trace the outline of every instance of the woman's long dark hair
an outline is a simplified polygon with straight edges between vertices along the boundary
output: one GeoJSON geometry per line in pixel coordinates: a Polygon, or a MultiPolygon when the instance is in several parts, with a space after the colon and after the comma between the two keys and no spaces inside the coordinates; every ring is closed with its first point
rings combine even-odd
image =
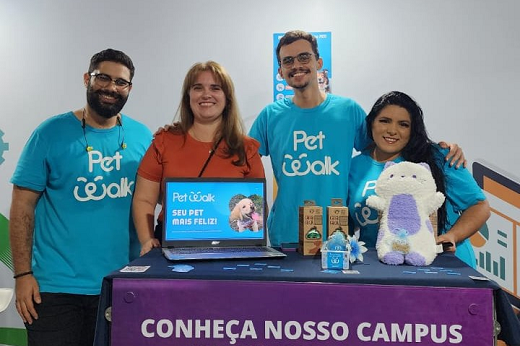
{"type": "MultiPolygon", "coordinates": [[[[444,155],[439,153],[439,149],[435,144],[428,136],[423,117],[423,111],[416,101],[406,94],[398,91],[392,91],[381,96],[376,102],[369,113],[366,118],[368,135],[373,141],[372,130],[372,126],[375,119],[384,108],[389,105],[393,105],[401,107],[407,110],[411,119],[411,132],[409,141],[400,153],[404,160],[417,163],[424,162],[429,165],[438,190],[445,195],[445,182],[443,170],[444,161],[443,159],[444,155]]],[[[446,203],[444,202],[437,212],[438,231],[444,229],[447,222],[446,203]]]]}

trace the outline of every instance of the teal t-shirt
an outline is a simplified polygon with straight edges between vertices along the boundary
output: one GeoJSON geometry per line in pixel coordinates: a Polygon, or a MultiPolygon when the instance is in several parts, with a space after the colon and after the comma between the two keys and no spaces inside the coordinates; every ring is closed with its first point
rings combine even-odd
{"type": "Polygon", "coordinates": [[[272,245],[278,246],[284,243],[298,243],[298,208],[307,200],[312,200],[324,208],[329,205],[332,198],[341,198],[346,202],[348,183],[348,177],[353,149],[360,150],[369,143],[366,133],[365,112],[356,102],[350,99],[329,94],[323,103],[314,108],[306,109],[299,108],[289,99],[283,99],[269,105],[260,113],[252,126],[249,135],[260,142],[260,154],[270,158],[278,189],[268,220],[268,232],[272,245]]]}
{"type": "Polygon", "coordinates": [[[103,277],[127,263],[138,254],[138,243],[131,216],[131,203],[137,168],[151,141],[151,132],[142,124],[122,115],[122,125],[107,129],[96,129],[86,125],[84,133],[80,122],[71,111],[48,119],[34,131],[25,146],[11,180],[13,184],[42,193],[36,207],[32,267],[42,292],[81,294],[99,294],[103,277]],[[87,141],[93,150],[86,152],[87,141]],[[126,148],[120,147],[124,141],[126,148]]]}
{"type": "MultiPolygon", "coordinates": [[[[375,247],[379,227],[377,210],[371,208],[366,205],[366,199],[375,193],[376,182],[386,163],[378,162],[372,159],[368,151],[364,151],[353,159],[350,172],[348,205],[350,217],[350,230],[359,229],[360,235],[360,240],[364,241],[370,247],[375,247]]],[[[444,229],[438,230],[441,234],[447,232],[455,223],[463,211],[480,201],[485,200],[485,196],[469,171],[463,167],[457,169],[446,162],[443,167],[445,179],[447,222],[444,229]]],[[[455,255],[472,267],[476,267],[475,255],[469,239],[458,243],[455,255]]],[[[448,151],[442,148],[438,155],[446,155],[448,151]]],[[[400,157],[393,162],[399,162],[404,160],[400,157]]],[[[444,162],[443,157],[439,159],[444,162]]]]}

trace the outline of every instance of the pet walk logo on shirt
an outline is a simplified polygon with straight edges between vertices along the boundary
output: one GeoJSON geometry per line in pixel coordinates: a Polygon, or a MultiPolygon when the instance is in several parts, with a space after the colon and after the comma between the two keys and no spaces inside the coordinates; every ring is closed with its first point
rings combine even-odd
{"type": "Polygon", "coordinates": [[[323,133],[323,131],[319,131],[317,135],[308,135],[304,130],[298,130],[293,132],[293,150],[296,152],[303,150],[307,150],[296,157],[291,154],[285,154],[282,169],[285,176],[305,176],[309,174],[320,175],[340,175],[339,171],[335,168],[339,165],[339,161],[334,161],[331,157],[326,155],[321,159],[316,160],[312,162],[308,159],[308,153],[317,150],[323,150],[324,146],[324,141],[326,137],[323,133]]]}
{"type": "MultiPolygon", "coordinates": [[[[92,200],[97,201],[106,198],[123,198],[132,195],[132,187],[135,181],[129,181],[128,177],[121,177],[118,182],[104,182],[104,176],[98,175],[91,181],[84,177],[78,177],[77,181],[79,184],[75,186],[73,191],[75,199],[81,202],[84,202],[92,200]]],[[[100,151],[93,150],[88,152],[88,160],[89,158],[88,168],[89,172],[93,172],[95,167],[99,167],[104,172],[108,173],[114,170],[119,171],[121,168],[121,161],[124,157],[117,151],[114,156],[108,156],[104,157],[100,151]]]]}
{"type": "MultiPolygon", "coordinates": [[[[373,209],[366,205],[366,202],[361,203],[357,201],[354,206],[356,208],[353,212],[354,216],[362,228],[368,224],[377,224],[379,221],[379,216],[377,211],[373,209]]],[[[370,180],[366,182],[361,195],[364,201],[366,201],[366,197],[374,194],[375,189],[377,180],[370,180]]]]}

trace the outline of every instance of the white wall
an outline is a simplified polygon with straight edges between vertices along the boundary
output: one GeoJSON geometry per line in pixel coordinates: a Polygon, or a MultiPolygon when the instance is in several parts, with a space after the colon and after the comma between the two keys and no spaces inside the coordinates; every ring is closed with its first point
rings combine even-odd
{"type": "MultiPolygon", "coordinates": [[[[9,143],[9,151],[3,153],[4,161],[0,166],[0,214],[8,215],[11,186],[8,182],[23,145],[36,125],[51,115],[82,107],[86,101],[82,78],[92,54],[108,47],[123,50],[131,56],[136,66],[134,87],[124,112],[148,125],[152,130],[172,120],[180,97],[180,89],[185,72],[194,62],[212,59],[226,66],[235,82],[240,106],[248,128],[262,107],[272,101],[272,33],[294,29],[332,32],[333,93],[355,98],[367,111],[381,93],[393,90],[404,91],[415,97],[423,107],[429,132],[434,139],[457,142],[463,149],[470,162],[480,159],[490,162],[511,178],[520,176],[520,147],[517,143],[520,121],[515,105],[520,89],[520,42],[518,38],[520,3],[516,0],[489,1],[481,0],[447,0],[425,1],[403,0],[344,0],[283,2],[276,0],[249,1],[245,0],[95,0],[83,1],[57,0],[0,0],[0,128],[5,134],[0,139],[9,143]]],[[[21,325],[17,319],[4,322],[5,315],[0,315],[0,325],[21,325]]],[[[12,279],[0,276],[0,286],[11,286],[12,279]]]]}

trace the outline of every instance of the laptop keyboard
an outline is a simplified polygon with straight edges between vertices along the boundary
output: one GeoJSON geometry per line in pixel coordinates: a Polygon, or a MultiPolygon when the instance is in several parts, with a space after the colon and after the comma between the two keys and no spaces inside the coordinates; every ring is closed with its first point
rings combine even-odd
{"type": "Polygon", "coordinates": [[[206,253],[230,253],[251,252],[265,252],[267,249],[260,247],[210,247],[202,248],[196,247],[198,248],[171,248],[170,251],[176,254],[183,254],[206,253]]]}

